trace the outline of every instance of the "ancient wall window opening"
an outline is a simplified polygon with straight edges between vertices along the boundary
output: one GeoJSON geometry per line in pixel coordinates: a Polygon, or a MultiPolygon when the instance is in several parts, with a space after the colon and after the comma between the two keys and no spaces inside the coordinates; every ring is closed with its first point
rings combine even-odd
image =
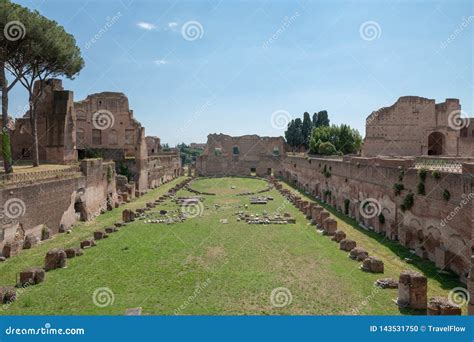
{"type": "Polygon", "coordinates": [[[443,155],[445,148],[445,138],[443,134],[439,132],[432,132],[428,137],[428,155],[443,155]]]}
{"type": "Polygon", "coordinates": [[[255,167],[251,167],[250,170],[250,175],[252,176],[256,176],[256,168],[255,167]]]}
{"type": "Polygon", "coordinates": [[[117,131],[115,129],[111,129],[108,135],[108,140],[110,145],[117,145],[118,143],[117,135],[117,131]]]}
{"type": "Polygon", "coordinates": [[[222,154],[222,149],[217,147],[214,149],[214,155],[217,156],[221,156],[222,154]]]}
{"type": "Polygon", "coordinates": [[[239,148],[238,146],[234,146],[232,149],[232,152],[234,156],[237,155],[239,155],[240,151],[239,152],[239,148]]]}
{"type": "Polygon", "coordinates": [[[134,145],[134,130],[132,129],[126,129],[125,132],[125,143],[128,145],[134,145]]]}
{"type": "Polygon", "coordinates": [[[273,150],[273,152],[272,152],[274,156],[280,156],[280,151],[278,147],[274,147],[273,150]]]}
{"type": "Polygon", "coordinates": [[[95,145],[101,145],[102,143],[102,131],[98,129],[93,129],[92,132],[92,144],[95,145]]]}

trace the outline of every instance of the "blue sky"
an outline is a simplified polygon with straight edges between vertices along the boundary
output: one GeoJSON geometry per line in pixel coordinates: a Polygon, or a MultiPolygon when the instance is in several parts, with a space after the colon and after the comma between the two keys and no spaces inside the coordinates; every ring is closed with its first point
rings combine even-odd
{"type": "MultiPolygon", "coordinates": [[[[392,104],[399,96],[414,95],[433,98],[440,102],[447,98],[459,98],[464,111],[473,116],[473,75],[474,13],[472,1],[261,1],[146,1],[26,0],[17,2],[57,21],[76,37],[86,63],[85,67],[73,81],[64,81],[65,88],[74,91],[75,100],[81,100],[89,94],[104,91],[120,91],[127,95],[135,116],[146,128],[147,135],[157,135],[172,145],[181,142],[205,142],[208,133],[279,135],[285,133],[274,113],[301,117],[304,111],[328,110],[331,122],[350,124],[364,134],[365,117],[372,111],[392,104]],[[183,26],[191,29],[183,34],[183,26]]],[[[25,90],[18,85],[11,94],[10,111],[13,116],[20,117],[27,102],[25,90]]]]}

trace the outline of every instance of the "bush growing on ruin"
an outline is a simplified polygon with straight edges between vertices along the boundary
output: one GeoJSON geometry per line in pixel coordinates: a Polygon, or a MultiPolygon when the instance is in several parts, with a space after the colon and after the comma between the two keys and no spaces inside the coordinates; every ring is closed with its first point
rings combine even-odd
{"type": "Polygon", "coordinates": [[[425,182],[427,175],[427,170],[423,169],[420,169],[418,173],[419,175],[420,180],[421,182],[425,182]]]}
{"type": "Polygon", "coordinates": [[[414,204],[414,194],[412,193],[410,193],[405,196],[405,197],[402,204],[401,205],[401,210],[404,211],[408,210],[412,208],[414,204]]]}
{"type": "Polygon", "coordinates": [[[449,201],[450,197],[451,196],[449,191],[446,188],[443,192],[443,198],[445,201],[449,201]]]}
{"type": "Polygon", "coordinates": [[[436,170],[432,172],[432,175],[434,179],[439,180],[441,177],[441,175],[439,171],[436,170]]]}
{"type": "Polygon", "coordinates": [[[425,185],[424,183],[420,181],[417,186],[417,193],[420,195],[424,195],[426,194],[425,189],[425,185]]]}
{"type": "Polygon", "coordinates": [[[404,185],[401,183],[395,183],[393,186],[394,194],[397,196],[401,194],[401,193],[404,189],[404,185]]]}

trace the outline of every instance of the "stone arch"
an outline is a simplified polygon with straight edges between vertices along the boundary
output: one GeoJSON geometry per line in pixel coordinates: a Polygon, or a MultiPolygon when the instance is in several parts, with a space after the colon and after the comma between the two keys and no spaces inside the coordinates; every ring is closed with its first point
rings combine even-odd
{"type": "Polygon", "coordinates": [[[432,132],[428,137],[428,155],[443,155],[445,150],[445,136],[440,132],[432,132]]]}

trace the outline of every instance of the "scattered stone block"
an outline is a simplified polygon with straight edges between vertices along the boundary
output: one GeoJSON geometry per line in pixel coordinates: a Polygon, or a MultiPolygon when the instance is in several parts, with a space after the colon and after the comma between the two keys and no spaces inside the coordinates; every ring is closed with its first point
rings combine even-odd
{"type": "Polygon", "coordinates": [[[380,278],[382,279],[378,279],[374,284],[374,285],[379,287],[383,289],[393,289],[398,288],[398,281],[392,278],[380,278]]]}
{"type": "Polygon", "coordinates": [[[106,227],[105,230],[106,233],[109,234],[113,233],[118,231],[118,228],[116,227],[106,227]]]}
{"type": "Polygon", "coordinates": [[[10,241],[12,242],[8,242],[4,245],[2,253],[5,258],[9,258],[14,256],[18,254],[22,248],[23,244],[23,241],[10,241]]]}
{"type": "Polygon", "coordinates": [[[67,257],[65,251],[61,249],[53,249],[49,251],[48,251],[45,258],[45,271],[48,271],[53,270],[58,268],[62,268],[66,267],[66,261],[67,257]]]}
{"type": "Polygon", "coordinates": [[[142,310],[141,306],[136,308],[132,308],[126,309],[125,314],[127,316],[141,316],[142,310]]]}
{"type": "Polygon", "coordinates": [[[6,261],[6,258],[2,256],[0,256],[0,262],[2,262],[6,261]]]}
{"type": "Polygon", "coordinates": [[[357,245],[355,241],[348,239],[344,239],[340,241],[340,250],[347,251],[349,252],[357,246],[355,245],[357,245]]]}
{"type": "Polygon", "coordinates": [[[74,257],[83,255],[83,251],[78,247],[73,247],[65,250],[66,256],[69,260],[69,258],[74,258],[74,257]]]}
{"type": "Polygon", "coordinates": [[[0,287],[0,304],[9,304],[16,300],[16,290],[14,287],[10,286],[4,286],[0,287]]]}
{"type": "Polygon", "coordinates": [[[382,260],[372,256],[369,256],[363,260],[363,265],[362,263],[361,269],[366,272],[375,273],[384,273],[384,264],[382,260]]]}
{"type": "Polygon", "coordinates": [[[42,241],[47,240],[52,236],[52,233],[51,229],[48,228],[44,226],[42,229],[41,234],[41,239],[42,241]]]}
{"type": "Polygon", "coordinates": [[[28,234],[25,238],[23,246],[23,249],[29,249],[38,244],[39,240],[39,238],[31,234],[29,236],[28,234]]]}
{"type": "Polygon", "coordinates": [[[116,222],[118,223],[114,223],[114,226],[118,228],[125,226],[126,225],[122,222],[116,222]]]}
{"type": "Polygon", "coordinates": [[[60,224],[58,231],[60,233],[65,233],[67,229],[65,225],[64,224],[60,224]]]}
{"type": "Polygon", "coordinates": [[[330,235],[330,236],[334,235],[337,230],[337,221],[334,219],[330,217],[327,217],[323,222],[323,231],[325,235],[330,235]]]}
{"type": "Polygon", "coordinates": [[[92,234],[94,235],[94,240],[100,240],[108,237],[108,235],[103,231],[96,231],[92,234]]]}
{"type": "Polygon", "coordinates": [[[20,286],[24,287],[26,286],[38,284],[44,281],[45,277],[45,270],[41,268],[31,268],[24,271],[20,272],[20,286]]]}
{"type": "Polygon", "coordinates": [[[339,242],[346,238],[346,235],[344,231],[338,230],[337,230],[331,240],[339,243],[339,242]]]}
{"type": "Polygon", "coordinates": [[[358,261],[362,261],[366,259],[368,257],[368,253],[364,248],[360,247],[354,247],[350,252],[349,256],[350,258],[358,261]]]}
{"type": "Polygon", "coordinates": [[[461,315],[462,313],[461,307],[452,304],[447,298],[441,297],[434,297],[429,299],[427,306],[427,315],[461,315]]]}
{"type": "Polygon", "coordinates": [[[400,307],[404,308],[419,309],[427,309],[427,278],[419,272],[408,270],[406,270],[401,273],[399,278],[398,295],[397,303],[400,307]]]}
{"type": "Polygon", "coordinates": [[[122,218],[123,222],[128,223],[126,222],[131,222],[135,220],[135,215],[134,211],[133,211],[129,209],[124,209],[122,213],[122,218]]]}
{"type": "Polygon", "coordinates": [[[87,240],[81,241],[80,246],[83,250],[84,249],[96,246],[96,244],[94,240],[93,239],[89,239],[87,240]]]}

